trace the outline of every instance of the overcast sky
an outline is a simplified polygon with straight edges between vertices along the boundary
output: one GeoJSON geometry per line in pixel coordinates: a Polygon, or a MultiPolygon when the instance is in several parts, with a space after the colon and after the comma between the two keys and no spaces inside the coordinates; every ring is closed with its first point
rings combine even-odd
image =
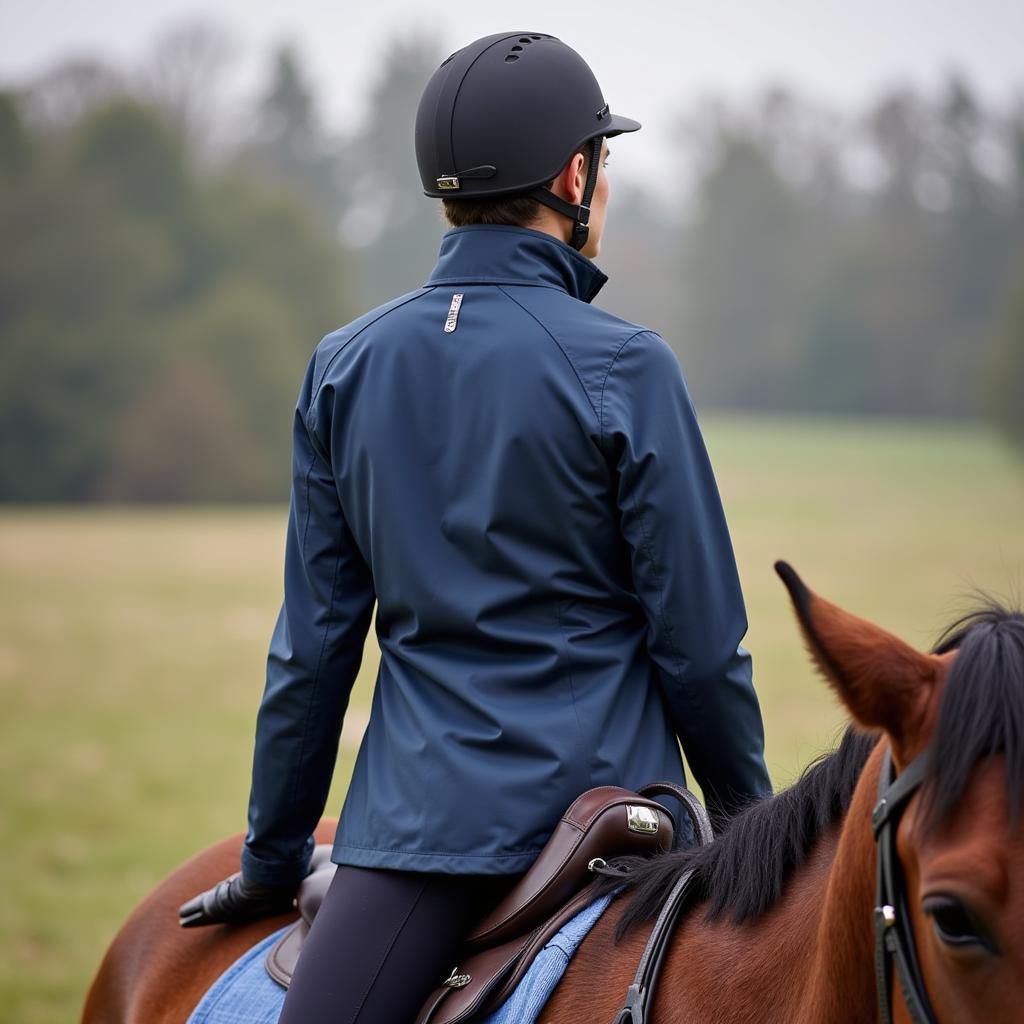
{"type": "Polygon", "coordinates": [[[785,81],[824,102],[853,108],[895,80],[934,86],[955,66],[987,96],[997,101],[1024,94],[1024,4],[1017,0],[788,0],[778,3],[732,0],[699,3],[644,0],[592,0],[581,2],[454,3],[450,0],[371,0],[361,4],[291,0],[286,4],[262,4],[248,0],[206,0],[200,5],[181,0],[0,0],[0,83],[24,81],[62,57],[93,53],[136,68],[162,29],[204,18],[227,28],[239,43],[234,80],[238,89],[249,87],[265,72],[267,48],[279,40],[296,43],[316,84],[329,124],[340,128],[359,119],[375,61],[391,35],[420,28],[437,34],[448,52],[479,36],[507,29],[551,32],[582,53],[594,69],[612,109],[644,121],[644,131],[617,146],[615,162],[630,177],[663,151],[672,127],[671,113],[699,93],[746,96],[768,81],[785,81]]]}

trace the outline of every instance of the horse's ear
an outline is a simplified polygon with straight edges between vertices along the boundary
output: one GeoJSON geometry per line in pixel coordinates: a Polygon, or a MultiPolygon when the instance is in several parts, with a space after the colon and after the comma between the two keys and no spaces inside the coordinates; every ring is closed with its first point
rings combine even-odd
{"type": "Polygon", "coordinates": [[[784,562],[776,562],[775,569],[789,591],[808,649],[819,668],[857,721],[866,727],[883,729],[889,736],[898,760],[910,755],[925,724],[930,698],[943,672],[943,659],[919,652],[887,631],[836,606],[809,590],[791,566],[784,562]]]}

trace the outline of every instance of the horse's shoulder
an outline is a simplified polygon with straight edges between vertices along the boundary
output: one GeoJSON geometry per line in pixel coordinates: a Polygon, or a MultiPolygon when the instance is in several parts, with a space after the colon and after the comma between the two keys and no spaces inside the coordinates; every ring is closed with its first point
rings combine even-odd
{"type": "MultiPolygon", "coordinates": [[[[244,834],[238,833],[208,846],[170,872],[136,907],[112,941],[91,987],[82,1024],[116,1019],[124,1024],[181,1024],[209,987],[236,959],[267,935],[286,924],[295,915],[280,915],[232,928],[220,926],[186,929],[179,926],[177,911],[181,903],[238,870],[244,834]]],[[[316,842],[332,841],[337,820],[322,819],[315,833],[316,842]]]]}

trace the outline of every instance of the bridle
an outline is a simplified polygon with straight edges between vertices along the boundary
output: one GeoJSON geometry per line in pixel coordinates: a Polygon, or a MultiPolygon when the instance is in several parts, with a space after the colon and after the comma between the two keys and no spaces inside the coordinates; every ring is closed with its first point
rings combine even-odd
{"type": "Polygon", "coordinates": [[[892,977],[894,968],[907,1009],[914,1024],[938,1024],[927,994],[916,949],[903,873],[897,855],[897,833],[900,820],[911,798],[922,785],[927,765],[928,749],[921,753],[896,777],[890,750],[887,746],[882,763],[878,801],[872,813],[872,822],[877,848],[877,897],[874,911],[875,967],[881,1024],[891,1024],[893,991],[892,977]]]}
{"type": "MultiPolygon", "coordinates": [[[[910,800],[922,785],[927,767],[928,749],[921,753],[896,777],[890,750],[884,752],[879,787],[879,799],[872,813],[872,823],[877,849],[877,896],[875,910],[875,968],[881,1024],[892,1024],[893,968],[913,1024],[938,1024],[927,994],[916,949],[903,873],[897,856],[896,839],[899,823],[910,800]]],[[[653,1002],[654,991],[668,947],[671,934],[686,900],[693,873],[688,870],[676,881],[665,900],[643,953],[633,982],[628,991],[626,1002],[612,1024],[643,1024],[653,1002]]],[[[703,808],[693,800],[697,807],[686,806],[697,828],[698,845],[710,841],[710,826],[703,808]]],[[[614,874],[609,864],[602,874],[614,874]]]]}

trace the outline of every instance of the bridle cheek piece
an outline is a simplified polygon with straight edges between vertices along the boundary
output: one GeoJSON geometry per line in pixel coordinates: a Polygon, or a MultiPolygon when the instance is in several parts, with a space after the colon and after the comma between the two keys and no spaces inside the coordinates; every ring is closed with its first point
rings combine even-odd
{"type": "Polygon", "coordinates": [[[892,1024],[893,978],[894,969],[906,1007],[914,1024],[939,1024],[929,1001],[917,953],[904,877],[898,858],[896,843],[899,823],[910,800],[922,785],[927,767],[929,750],[922,752],[896,777],[890,750],[886,748],[879,782],[879,798],[871,816],[877,849],[877,896],[874,910],[875,968],[881,1024],[892,1024]]]}

